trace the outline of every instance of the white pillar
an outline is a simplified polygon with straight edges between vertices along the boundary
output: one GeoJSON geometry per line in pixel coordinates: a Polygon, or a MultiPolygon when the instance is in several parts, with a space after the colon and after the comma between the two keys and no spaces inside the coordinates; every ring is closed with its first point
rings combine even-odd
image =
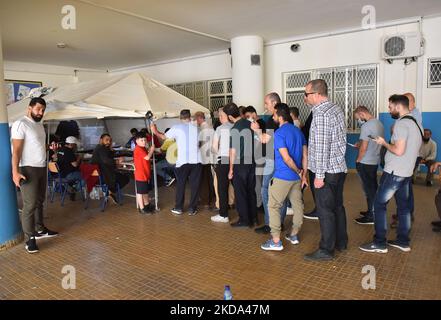
{"type": "Polygon", "coordinates": [[[238,106],[246,106],[251,105],[255,107],[258,114],[263,114],[264,109],[264,105],[263,101],[264,97],[264,66],[263,51],[264,49],[262,36],[241,36],[232,39],[231,43],[232,65],[233,100],[238,106]]]}
{"type": "Polygon", "coordinates": [[[7,109],[5,104],[4,83],[4,75],[2,49],[1,32],[0,33],[0,158],[0,194],[2,199],[0,203],[0,251],[8,248],[20,242],[22,238],[21,226],[19,222],[19,218],[17,204],[16,191],[12,181],[11,156],[11,150],[9,129],[8,122],[7,109]]]}

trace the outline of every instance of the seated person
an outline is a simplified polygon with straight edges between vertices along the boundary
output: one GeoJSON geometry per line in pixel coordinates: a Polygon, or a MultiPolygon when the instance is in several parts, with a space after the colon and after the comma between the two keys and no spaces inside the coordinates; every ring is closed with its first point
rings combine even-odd
{"type": "Polygon", "coordinates": [[[131,137],[127,143],[126,143],[125,147],[129,149],[134,150],[136,144],[135,141],[136,133],[137,135],[138,131],[136,128],[132,128],[130,131],[131,135],[131,137]]]}
{"type": "MultiPolygon", "coordinates": [[[[435,232],[440,232],[441,234],[441,187],[435,197],[435,203],[437,210],[438,215],[440,220],[432,222],[433,230],[435,232]]],[[[431,166],[430,171],[433,173],[431,174],[435,173],[438,168],[441,167],[441,162],[436,162],[438,163],[435,163],[431,166]]],[[[440,178],[441,176],[441,171],[440,173],[440,178]]]]}
{"type": "Polygon", "coordinates": [[[416,174],[417,173],[419,164],[425,164],[427,168],[426,183],[427,186],[432,186],[433,184],[432,180],[433,174],[430,169],[433,163],[435,163],[437,155],[437,146],[436,142],[431,139],[432,133],[430,129],[424,129],[424,140],[422,145],[420,149],[419,157],[417,159],[414,171],[414,176],[413,180],[415,180],[416,174]]]}
{"type": "MultiPolygon", "coordinates": [[[[175,140],[170,139],[166,139],[162,144],[160,148],[161,152],[161,155],[156,165],[157,174],[162,177],[167,187],[171,186],[175,181],[176,179],[174,175],[175,163],[169,163],[167,159],[167,151],[171,145],[176,144],[175,140]]],[[[166,133],[171,128],[168,128],[163,132],[166,133]]]]}
{"type": "Polygon", "coordinates": [[[80,171],[80,164],[81,160],[80,156],[74,155],[78,145],[78,141],[74,136],[70,136],[66,138],[65,145],[57,151],[57,162],[60,172],[61,177],[67,181],[69,186],[68,192],[72,201],[74,201],[75,197],[76,191],[81,191],[79,183],[82,179],[80,171]]]}
{"type": "Polygon", "coordinates": [[[106,133],[101,135],[99,144],[96,147],[93,153],[91,161],[92,164],[97,164],[100,169],[100,173],[103,178],[104,182],[108,186],[109,190],[109,195],[113,202],[117,204],[118,200],[115,194],[116,194],[117,190],[116,185],[118,183],[121,189],[128,184],[129,180],[130,180],[128,176],[121,173],[116,170],[115,152],[112,148],[112,139],[110,135],[106,133]]]}

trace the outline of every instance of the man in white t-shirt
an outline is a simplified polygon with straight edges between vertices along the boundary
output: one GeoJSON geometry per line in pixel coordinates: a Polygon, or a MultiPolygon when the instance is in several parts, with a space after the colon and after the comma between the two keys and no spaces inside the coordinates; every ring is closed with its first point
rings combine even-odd
{"type": "Polygon", "coordinates": [[[12,172],[14,184],[20,188],[23,202],[22,219],[22,226],[25,236],[26,243],[25,248],[30,253],[34,253],[38,252],[38,247],[36,243],[36,239],[55,237],[59,234],[46,228],[43,222],[43,204],[45,199],[47,183],[46,156],[46,136],[44,128],[41,122],[46,106],[45,100],[41,98],[33,98],[30,102],[27,111],[27,115],[13,123],[11,131],[12,143],[12,172]]]}
{"type": "Polygon", "coordinates": [[[180,215],[183,213],[183,209],[186,183],[188,178],[190,183],[191,191],[191,197],[189,207],[189,215],[196,215],[199,195],[199,189],[202,170],[200,149],[199,148],[199,132],[198,127],[191,123],[191,115],[190,110],[185,109],[180,111],[180,117],[181,123],[174,126],[165,134],[158,131],[156,125],[152,124],[151,128],[152,132],[162,140],[171,139],[175,140],[177,145],[177,151],[178,155],[176,163],[176,175],[177,181],[175,207],[171,210],[173,214],[180,215]]]}

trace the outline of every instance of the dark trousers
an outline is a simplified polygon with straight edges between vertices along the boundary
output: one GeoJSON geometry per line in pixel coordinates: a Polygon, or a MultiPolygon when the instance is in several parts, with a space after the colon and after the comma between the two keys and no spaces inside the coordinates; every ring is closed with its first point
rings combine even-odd
{"type": "Polygon", "coordinates": [[[369,218],[373,218],[373,204],[378,187],[377,175],[378,165],[369,165],[361,163],[357,163],[356,166],[357,171],[362,183],[362,187],[367,201],[368,215],[369,218]]]}
{"type": "Polygon", "coordinates": [[[185,199],[185,193],[187,178],[190,183],[191,193],[191,197],[189,205],[189,210],[196,210],[198,201],[201,176],[202,168],[202,164],[185,164],[180,167],[175,169],[176,176],[177,182],[176,190],[175,207],[177,209],[183,210],[184,203],[185,199]]]}
{"type": "Polygon", "coordinates": [[[233,171],[233,183],[235,194],[235,200],[236,208],[239,214],[239,221],[245,224],[249,224],[257,222],[257,214],[255,186],[256,185],[255,166],[254,164],[235,164],[233,171]]]}
{"type": "MultiPolygon", "coordinates": [[[[427,160],[425,163],[426,168],[427,166],[426,182],[432,182],[433,177],[433,173],[431,172],[430,167],[436,162],[432,160],[427,160]]],[[[414,170],[413,179],[415,179],[418,169],[420,162],[421,164],[422,158],[420,157],[418,157],[416,162],[414,170]]]]}
{"type": "Polygon", "coordinates": [[[308,170],[308,172],[310,184],[309,184],[314,203],[314,210],[313,208],[312,212],[316,212],[317,211],[316,200],[314,190],[314,185],[315,173],[310,170],[308,170]]]}
{"type": "Polygon", "coordinates": [[[219,199],[219,214],[223,217],[228,217],[228,213],[229,187],[230,182],[228,178],[229,168],[229,164],[218,163],[215,168],[217,180],[217,187],[219,199]]]}
{"type": "Polygon", "coordinates": [[[437,209],[438,215],[441,221],[441,188],[438,192],[438,193],[435,198],[435,204],[437,209]]]}
{"type": "Polygon", "coordinates": [[[22,200],[23,200],[23,207],[21,216],[22,226],[26,241],[38,231],[44,230],[43,213],[43,206],[46,194],[47,178],[47,171],[46,167],[30,167],[26,166],[24,167],[20,167],[20,173],[26,177],[25,183],[20,187],[22,200]]]}
{"type": "Polygon", "coordinates": [[[315,189],[316,204],[319,218],[321,232],[320,249],[324,250],[331,254],[333,253],[335,248],[343,248],[347,247],[348,240],[346,219],[346,215],[343,200],[343,192],[346,173],[342,173],[332,174],[326,173],[324,181],[325,185],[319,189],[315,189]]]}
{"type": "Polygon", "coordinates": [[[411,177],[402,177],[396,176],[392,173],[383,172],[380,183],[374,203],[374,212],[375,232],[374,243],[381,245],[386,245],[387,223],[386,212],[387,214],[387,205],[391,198],[395,197],[397,205],[397,216],[398,220],[397,235],[397,240],[400,244],[409,245],[410,241],[409,234],[411,226],[411,215],[412,197],[411,190],[412,186],[411,181],[411,177]]]}
{"type": "Polygon", "coordinates": [[[213,182],[213,178],[211,168],[211,164],[203,164],[202,166],[201,164],[202,170],[200,182],[200,200],[201,205],[214,206],[215,199],[215,195],[213,182]]]}

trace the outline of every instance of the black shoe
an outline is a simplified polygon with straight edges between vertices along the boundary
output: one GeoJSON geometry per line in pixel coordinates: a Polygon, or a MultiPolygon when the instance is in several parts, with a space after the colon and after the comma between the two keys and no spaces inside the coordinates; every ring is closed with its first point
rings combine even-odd
{"type": "Polygon", "coordinates": [[[231,228],[232,227],[238,228],[249,227],[249,224],[248,223],[244,223],[240,221],[238,221],[236,222],[231,224],[231,228]]]}
{"type": "Polygon", "coordinates": [[[38,246],[37,246],[35,237],[30,237],[30,239],[26,242],[25,247],[26,251],[29,253],[35,253],[39,252],[38,246]]]}
{"type": "Polygon", "coordinates": [[[171,211],[174,215],[182,215],[183,213],[184,212],[180,209],[172,208],[171,211]]]}
{"type": "Polygon", "coordinates": [[[387,253],[388,251],[387,246],[385,245],[380,245],[373,242],[371,242],[369,243],[364,244],[360,246],[359,245],[359,249],[365,252],[376,253],[387,253]]]}
{"type": "Polygon", "coordinates": [[[302,216],[306,219],[313,220],[318,220],[319,218],[318,213],[315,211],[311,211],[313,212],[306,213],[302,216]]]}
{"type": "Polygon", "coordinates": [[[75,201],[76,197],[76,193],[75,192],[71,192],[70,194],[69,192],[69,196],[71,201],[75,201]]]}
{"type": "Polygon", "coordinates": [[[387,241],[387,243],[388,245],[399,249],[405,252],[409,252],[411,251],[411,247],[408,245],[401,244],[395,240],[391,240],[387,241]]]}
{"type": "Polygon", "coordinates": [[[339,251],[337,252],[342,252],[348,249],[347,246],[344,246],[340,247],[335,247],[335,250],[339,251]]]}
{"type": "Polygon", "coordinates": [[[189,216],[193,216],[197,214],[198,212],[198,210],[196,209],[191,209],[188,213],[189,216]]]}
{"type": "Polygon", "coordinates": [[[441,233],[441,227],[434,227],[433,226],[432,231],[437,233],[441,233]]]}
{"type": "Polygon", "coordinates": [[[369,214],[369,211],[361,211],[360,214],[361,216],[365,216],[369,214]]]}
{"type": "Polygon", "coordinates": [[[269,226],[265,225],[264,226],[257,228],[254,230],[256,233],[263,234],[269,234],[271,230],[271,228],[269,226]]]}
{"type": "Polygon", "coordinates": [[[140,213],[145,214],[153,214],[153,209],[149,206],[151,205],[149,205],[145,206],[142,210],[141,208],[140,213]]]}
{"type": "Polygon", "coordinates": [[[432,226],[441,228],[441,221],[434,221],[430,223],[432,224],[432,226]]]}
{"type": "Polygon", "coordinates": [[[356,218],[355,221],[357,224],[364,225],[373,225],[374,223],[374,219],[367,216],[363,216],[365,217],[356,218]]]}
{"type": "Polygon", "coordinates": [[[333,258],[335,257],[331,254],[321,249],[319,249],[314,252],[306,255],[304,257],[305,260],[310,261],[327,261],[335,259],[333,258]]]}
{"type": "Polygon", "coordinates": [[[426,184],[427,187],[432,187],[433,186],[433,182],[431,181],[427,181],[426,184]]]}
{"type": "Polygon", "coordinates": [[[58,236],[58,232],[52,231],[46,228],[43,229],[43,230],[36,232],[35,237],[37,239],[50,238],[58,236]]]}

